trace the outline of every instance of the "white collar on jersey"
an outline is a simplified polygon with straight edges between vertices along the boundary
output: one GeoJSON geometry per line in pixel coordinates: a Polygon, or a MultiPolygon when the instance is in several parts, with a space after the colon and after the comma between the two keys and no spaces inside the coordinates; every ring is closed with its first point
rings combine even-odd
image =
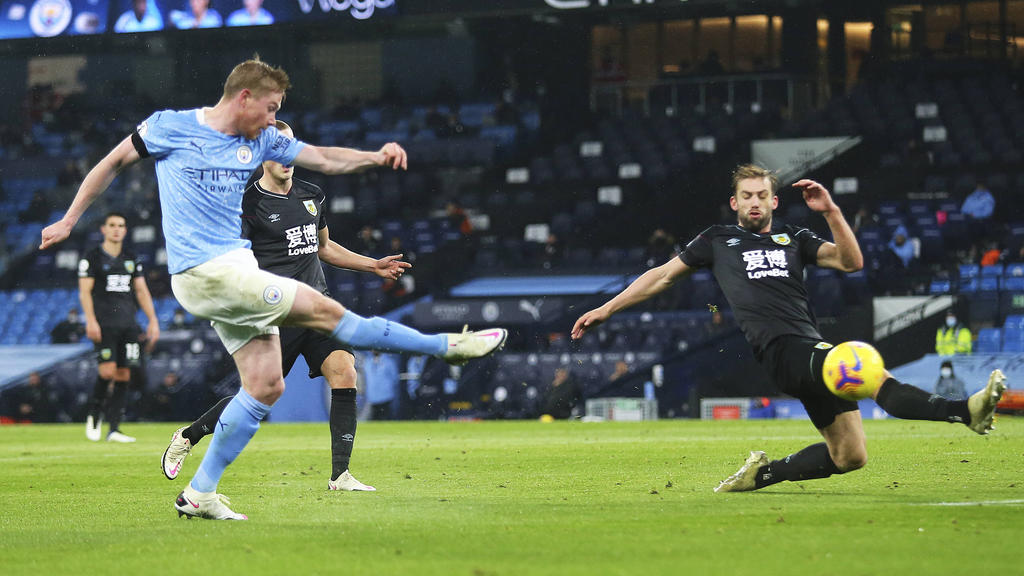
{"type": "Polygon", "coordinates": [[[196,116],[197,122],[201,125],[207,125],[205,117],[205,108],[200,107],[196,111],[196,116]]]}

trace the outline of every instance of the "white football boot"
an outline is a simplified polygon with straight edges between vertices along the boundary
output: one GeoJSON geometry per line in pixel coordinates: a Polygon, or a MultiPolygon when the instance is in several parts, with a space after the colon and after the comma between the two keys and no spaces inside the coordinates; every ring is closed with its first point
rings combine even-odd
{"type": "Polygon", "coordinates": [[[996,368],[990,375],[987,385],[981,390],[972,395],[968,400],[968,408],[971,418],[969,428],[979,434],[987,435],[989,431],[994,429],[993,422],[996,407],[1006,388],[1004,374],[996,368]]]}
{"type": "Polygon", "coordinates": [[[462,333],[448,333],[448,350],[440,357],[450,364],[460,366],[466,364],[469,360],[485,356],[502,348],[508,336],[507,329],[495,328],[470,332],[466,326],[462,333]]]}
{"type": "Polygon", "coordinates": [[[182,433],[188,426],[184,426],[175,431],[169,445],[163,454],[162,459],[162,469],[166,477],[171,480],[175,479],[180,471],[183,463],[185,459],[190,453],[192,446],[189,439],[183,437],[182,433]]]}
{"type": "Polygon", "coordinates": [[[770,461],[764,451],[752,451],[742,467],[735,473],[720,483],[714,490],[716,492],[734,492],[751,491],[756,489],[755,484],[756,475],[760,467],[769,464],[770,461]]]}
{"type": "Polygon", "coordinates": [[[122,443],[132,443],[136,442],[136,438],[129,436],[124,434],[119,431],[111,431],[107,436],[106,440],[109,442],[122,443]]]}
{"type": "Polygon", "coordinates": [[[86,438],[92,441],[99,441],[101,437],[101,433],[102,417],[94,418],[92,415],[88,415],[86,422],[86,438]]]}
{"type": "Polygon", "coordinates": [[[246,515],[234,512],[227,506],[231,503],[226,496],[214,492],[206,493],[201,493],[195,490],[189,484],[176,498],[174,506],[178,513],[179,517],[184,516],[190,519],[194,517],[216,520],[249,520],[246,515]]]}
{"type": "Polygon", "coordinates": [[[347,469],[335,480],[330,480],[328,484],[329,490],[356,491],[376,491],[375,487],[363,484],[354,478],[347,469]]]}

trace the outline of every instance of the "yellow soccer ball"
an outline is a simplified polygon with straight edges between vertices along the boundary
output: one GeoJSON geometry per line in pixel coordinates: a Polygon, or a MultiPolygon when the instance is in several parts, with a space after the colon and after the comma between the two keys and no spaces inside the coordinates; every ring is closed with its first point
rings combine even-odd
{"type": "Polygon", "coordinates": [[[829,351],[824,362],[823,373],[824,382],[830,391],[841,398],[854,401],[871,397],[885,380],[885,369],[882,357],[874,347],[867,343],[856,341],[848,341],[838,345],[829,351]]]}

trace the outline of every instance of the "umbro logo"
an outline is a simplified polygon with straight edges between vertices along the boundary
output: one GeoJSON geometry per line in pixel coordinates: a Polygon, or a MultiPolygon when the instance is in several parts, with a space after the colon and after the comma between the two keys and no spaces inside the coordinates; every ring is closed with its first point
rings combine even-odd
{"type": "Polygon", "coordinates": [[[272,213],[274,214],[270,214],[268,218],[270,222],[277,222],[279,221],[281,217],[279,213],[272,213]]]}
{"type": "Polygon", "coordinates": [[[739,238],[731,238],[726,241],[726,246],[731,247],[738,245],[741,241],[739,238]]]}
{"type": "Polygon", "coordinates": [[[345,434],[341,436],[341,440],[348,442],[353,442],[354,438],[355,437],[351,434],[345,434]]]}

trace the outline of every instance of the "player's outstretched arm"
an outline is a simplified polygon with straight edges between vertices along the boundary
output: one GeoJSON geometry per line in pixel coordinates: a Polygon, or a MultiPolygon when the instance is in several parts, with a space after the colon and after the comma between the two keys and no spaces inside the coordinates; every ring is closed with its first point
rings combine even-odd
{"type": "Polygon", "coordinates": [[[802,179],[792,185],[796,188],[802,190],[804,200],[810,209],[823,215],[828,224],[835,243],[826,242],[819,249],[817,255],[817,265],[846,272],[854,272],[863,268],[863,257],[854,233],[839,208],[831,198],[829,191],[822,185],[814,180],[802,179]]]}
{"type": "Polygon", "coordinates": [[[398,143],[391,142],[384,145],[380,150],[373,152],[337,147],[324,147],[307,145],[299,152],[294,161],[296,165],[330,175],[353,173],[377,167],[389,167],[393,169],[407,169],[407,153],[398,143]]]}
{"type": "Polygon", "coordinates": [[[42,239],[39,249],[44,249],[61,242],[69,236],[73,228],[87,208],[94,202],[96,198],[106,190],[114,179],[122,170],[138,161],[140,157],[133,144],[130,137],[126,137],[86,175],[70,207],[61,220],[43,229],[42,234],[42,239]]]}
{"type": "Polygon", "coordinates": [[[319,245],[318,258],[325,263],[340,268],[356,271],[373,273],[385,279],[397,280],[413,264],[401,260],[402,254],[387,256],[379,260],[353,252],[330,239],[328,227],[323,227],[318,234],[319,245]]]}
{"type": "Polygon", "coordinates": [[[156,314],[151,294],[144,277],[137,277],[133,281],[136,297],[140,307],[147,317],[146,342],[146,346],[147,352],[152,352],[160,336],[159,320],[156,314]]]}
{"type": "Polygon", "coordinates": [[[86,322],[86,336],[90,340],[98,344],[102,339],[102,333],[95,314],[92,292],[95,282],[95,277],[84,277],[79,279],[79,298],[80,302],[86,322]]]}
{"type": "Polygon", "coordinates": [[[579,318],[574,325],[571,332],[571,339],[580,339],[587,330],[600,324],[619,311],[644,301],[662,292],[673,285],[677,279],[690,271],[689,267],[677,257],[673,257],[670,261],[656,268],[649,270],[639,277],[620,293],[600,307],[586,313],[579,318]]]}

